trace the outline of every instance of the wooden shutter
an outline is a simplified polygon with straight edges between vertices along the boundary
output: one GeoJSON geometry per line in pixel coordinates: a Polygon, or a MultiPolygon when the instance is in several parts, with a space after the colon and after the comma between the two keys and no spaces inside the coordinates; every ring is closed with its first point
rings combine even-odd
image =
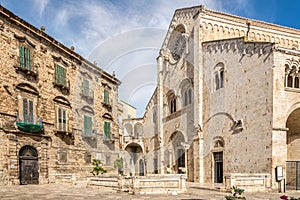
{"type": "Polygon", "coordinates": [[[28,115],[28,102],[26,98],[23,98],[23,122],[27,122],[28,120],[27,121],[28,115]]]}
{"type": "Polygon", "coordinates": [[[104,122],[104,133],[105,139],[110,139],[110,123],[108,122],[104,122]]]}
{"type": "Polygon", "coordinates": [[[66,73],[65,68],[64,68],[61,66],[57,64],[56,65],[56,75],[55,73],[56,77],[56,83],[64,85],[66,85],[66,73]]]}
{"type": "Polygon", "coordinates": [[[83,93],[85,96],[89,96],[89,81],[85,79],[83,81],[83,93]]]}
{"type": "Polygon", "coordinates": [[[63,120],[62,118],[63,122],[62,120],[63,124],[63,130],[66,131],[67,131],[67,126],[66,125],[67,119],[66,110],[63,110],[63,120]]]}
{"type": "Polygon", "coordinates": [[[24,46],[19,46],[19,55],[20,67],[23,68],[25,64],[25,62],[24,59],[25,61],[24,56],[24,46]]]}
{"type": "Polygon", "coordinates": [[[85,136],[88,136],[92,134],[92,118],[88,116],[84,116],[84,132],[85,136]]]}
{"type": "Polygon", "coordinates": [[[28,123],[32,123],[33,125],[34,121],[34,108],[33,101],[26,98],[23,98],[23,121],[28,123]]]}
{"type": "Polygon", "coordinates": [[[109,104],[109,92],[106,90],[104,90],[104,103],[109,104]]]}
{"type": "Polygon", "coordinates": [[[34,123],[34,119],[33,106],[33,101],[32,100],[28,100],[29,108],[29,122],[33,124],[34,123]]]}

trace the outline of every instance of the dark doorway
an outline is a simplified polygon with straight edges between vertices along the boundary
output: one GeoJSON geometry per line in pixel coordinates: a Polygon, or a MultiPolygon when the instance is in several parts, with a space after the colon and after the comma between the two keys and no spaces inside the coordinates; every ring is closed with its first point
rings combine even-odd
{"type": "Polygon", "coordinates": [[[144,163],[142,159],[140,159],[139,162],[139,176],[144,176],[144,163]]]}
{"type": "Polygon", "coordinates": [[[214,156],[214,182],[217,183],[223,183],[223,152],[217,152],[213,154],[214,156]]]}
{"type": "Polygon", "coordinates": [[[300,161],[287,161],[286,164],[286,189],[289,190],[299,190],[300,188],[300,161]]]}
{"type": "Polygon", "coordinates": [[[178,174],[184,174],[183,168],[185,168],[185,154],[184,149],[178,149],[178,153],[177,157],[178,155],[178,161],[177,159],[178,163],[178,174]]]}
{"type": "Polygon", "coordinates": [[[38,168],[39,170],[38,163],[38,157],[36,149],[30,146],[26,146],[22,147],[19,153],[20,173],[20,183],[21,185],[28,184],[38,184],[39,182],[39,175],[38,168]]]}

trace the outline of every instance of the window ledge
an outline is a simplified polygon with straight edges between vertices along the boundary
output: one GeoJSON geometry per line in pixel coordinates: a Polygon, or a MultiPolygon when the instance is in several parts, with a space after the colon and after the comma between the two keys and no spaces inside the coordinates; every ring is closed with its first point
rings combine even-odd
{"type": "Polygon", "coordinates": [[[295,92],[300,93],[300,88],[297,88],[285,87],[285,91],[291,92],[295,92]]]}

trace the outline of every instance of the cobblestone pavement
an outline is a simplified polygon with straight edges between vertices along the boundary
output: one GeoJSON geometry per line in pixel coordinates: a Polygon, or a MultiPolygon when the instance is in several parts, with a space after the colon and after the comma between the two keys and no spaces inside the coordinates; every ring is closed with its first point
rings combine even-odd
{"type": "MultiPolygon", "coordinates": [[[[45,200],[43,199],[52,200],[84,200],[108,199],[144,200],[149,199],[160,200],[164,199],[167,200],[216,200],[226,199],[224,197],[229,194],[220,192],[202,189],[198,185],[194,183],[188,183],[188,192],[185,194],[171,195],[173,194],[153,195],[138,195],[140,194],[133,195],[123,192],[118,192],[109,188],[96,188],[73,186],[69,184],[57,184],[35,185],[24,185],[4,186],[0,186],[0,199],[3,200],[45,200]]],[[[279,200],[282,194],[278,193],[255,193],[251,194],[245,194],[248,200],[279,200]]],[[[294,192],[286,194],[296,197],[300,197],[300,192],[294,192]]]]}

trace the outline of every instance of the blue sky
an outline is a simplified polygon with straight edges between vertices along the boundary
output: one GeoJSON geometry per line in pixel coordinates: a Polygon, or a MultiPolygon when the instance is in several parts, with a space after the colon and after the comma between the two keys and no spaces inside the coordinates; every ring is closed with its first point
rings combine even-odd
{"type": "Polygon", "coordinates": [[[1,5],[5,7],[20,17],[38,28],[42,26],[46,26],[46,33],[50,35],[68,47],[75,46],[75,51],[91,61],[96,61],[98,66],[104,69],[110,73],[114,71],[122,83],[119,89],[119,98],[129,103],[138,108],[138,116],[142,116],[146,105],[154,90],[156,83],[156,58],[167,30],[175,9],[179,8],[205,4],[207,8],[245,17],[300,29],[300,14],[299,9],[300,5],[300,1],[296,0],[0,0],[1,5]]]}

